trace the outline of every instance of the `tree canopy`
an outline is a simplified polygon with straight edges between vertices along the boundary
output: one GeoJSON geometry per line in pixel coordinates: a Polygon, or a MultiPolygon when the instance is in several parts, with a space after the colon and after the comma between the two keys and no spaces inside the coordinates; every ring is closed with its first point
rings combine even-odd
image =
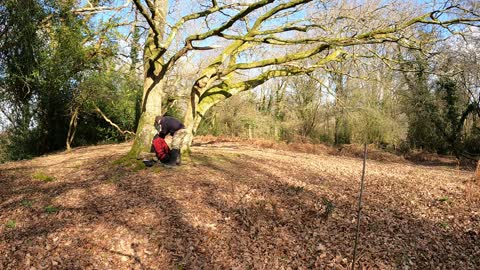
{"type": "MultiPolygon", "coordinates": [[[[474,116],[478,110],[478,90],[471,55],[477,55],[475,48],[479,27],[478,4],[474,1],[430,1],[421,2],[375,1],[361,2],[298,0],[226,1],[172,1],[160,0],[55,2],[32,0],[24,8],[15,0],[8,0],[2,5],[1,98],[4,130],[9,130],[10,145],[27,145],[27,138],[40,139],[42,148],[31,152],[37,154],[75,145],[112,139],[123,140],[135,131],[136,138],[131,153],[135,155],[148,149],[153,132],[153,118],[166,112],[182,118],[190,131],[196,134],[202,121],[207,121],[200,130],[206,131],[215,112],[209,111],[218,104],[243,92],[255,89],[253,99],[270,100],[270,105],[252,105],[264,113],[277,102],[273,119],[264,118],[277,138],[295,130],[304,138],[310,137],[338,143],[366,140],[397,145],[408,137],[412,146],[435,150],[419,139],[426,134],[430,145],[439,145],[438,141],[445,141],[447,152],[465,143],[453,142],[452,136],[477,131],[474,116]],[[434,116],[437,127],[425,125],[423,119],[434,116]],[[279,123],[287,120],[303,122],[280,127],[279,123]],[[333,117],[333,136],[329,132],[329,117],[333,117]],[[434,130],[445,125],[449,127],[445,134],[434,130]],[[284,90],[267,89],[273,85],[284,85],[284,90]],[[355,123],[369,123],[367,129],[355,123]],[[456,45],[466,48],[455,52],[456,45]],[[454,82],[446,83],[447,76],[454,82]],[[289,111],[281,112],[280,107],[289,111]]],[[[247,127],[261,126],[250,121],[247,127]]]]}

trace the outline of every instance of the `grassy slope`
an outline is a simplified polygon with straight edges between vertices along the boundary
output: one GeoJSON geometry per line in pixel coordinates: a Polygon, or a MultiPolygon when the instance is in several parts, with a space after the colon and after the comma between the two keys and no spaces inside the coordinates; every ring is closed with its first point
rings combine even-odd
{"type": "MultiPolygon", "coordinates": [[[[63,269],[261,269],[345,269],[350,263],[354,236],[357,194],[361,169],[361,159],[324,155],[315,155],[269,149],[254,148],[237,143],[219,143],[194,147],[193,162],[178,169],[170,170],[157,167],[143,168],[141,164],[120,159],[129,151],[129,144],[90,147],[24,161],[0,165],[0,269],[12,269],[52,267],[63,269]]],[[[426,269],[438,267],[443,269],[474,269],[480,265],[480,186],[471,181],[473,173],[444,167],[431,167],[394,163],[368,161],[359,264],[377,269],[426,269]]]]}

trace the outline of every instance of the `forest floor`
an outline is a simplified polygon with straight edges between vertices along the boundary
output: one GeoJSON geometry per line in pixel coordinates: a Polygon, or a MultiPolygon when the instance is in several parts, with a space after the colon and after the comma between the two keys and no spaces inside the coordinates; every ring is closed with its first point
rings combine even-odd
{"type": "MultiPolygon", "coordinates": [[[[360,158],[333,155],[326,153],[311,154],[263,148],[240,142],[221,142],[193,146],[192,161],[173,170],[157,166],[145,168],[142,163],[125,159],[131,144],[106,145],[81,148],[28,160],[0,165],[0,269],[348,269],[351,263],[356,224],[357,201],[362,165],[360,158]]],[[[480,269],[480,183],[473,181],[473,172],[449,166],[428,166],[399,162],[368,160],[357,266],[361,269],[480,269]]]]}

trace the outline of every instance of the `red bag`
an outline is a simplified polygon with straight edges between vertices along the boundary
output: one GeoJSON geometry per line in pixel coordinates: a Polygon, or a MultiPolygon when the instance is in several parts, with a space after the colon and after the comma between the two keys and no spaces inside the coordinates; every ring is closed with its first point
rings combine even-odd
{"type": "Polygon", "coordinates": [[[154,150],[158,159],[163,162],[167,161],[169,159],[170,155],[170,150],[167,144],[164,139],[156,135],[152,142],[154,150]]]}

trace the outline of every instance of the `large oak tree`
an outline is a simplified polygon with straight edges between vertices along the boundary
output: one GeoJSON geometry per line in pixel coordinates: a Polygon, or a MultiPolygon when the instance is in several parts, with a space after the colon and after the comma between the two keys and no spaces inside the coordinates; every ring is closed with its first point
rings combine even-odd
{"type": "Polygon", "coordinates": [[[182,58],[191,55],[198,58],[205,57],[209,62],[203,66],[197,77],[191,84],[188,108],[184,120],[188,129],[194,133],[206,112],[214,105],[238,93],[252,89],[273,78],[306,74],[324,68],[327,64],[347,58],[376,57],[389,61],[390,56],[375,47],[379,44],[394,43],[401,47],[422,51],[425,44],[435,40],[426,40],[419,29],[438,32],[437,38],[458,33],[469,27],[479,27],[479,5],[473,1],[447,1],[443,3],[419,4],[413,1],[403,3],[396,1],[372,1],[347,4],[343,1],[283,0],[237,1],[220,1],[188,2],[191,13],[186,14],[185,2],[177,2],[181,10],[174,6],[169,7],[169,0],[133,0],[134,4],[149,26],[149,33],[144,46],[144,81],[142,105],[142,112],[131,153],[135,155],[148,150],[154,133],[153,123],[155,116],[162,114],[161,102],[166,80],[169,74],[182,58]]]}

